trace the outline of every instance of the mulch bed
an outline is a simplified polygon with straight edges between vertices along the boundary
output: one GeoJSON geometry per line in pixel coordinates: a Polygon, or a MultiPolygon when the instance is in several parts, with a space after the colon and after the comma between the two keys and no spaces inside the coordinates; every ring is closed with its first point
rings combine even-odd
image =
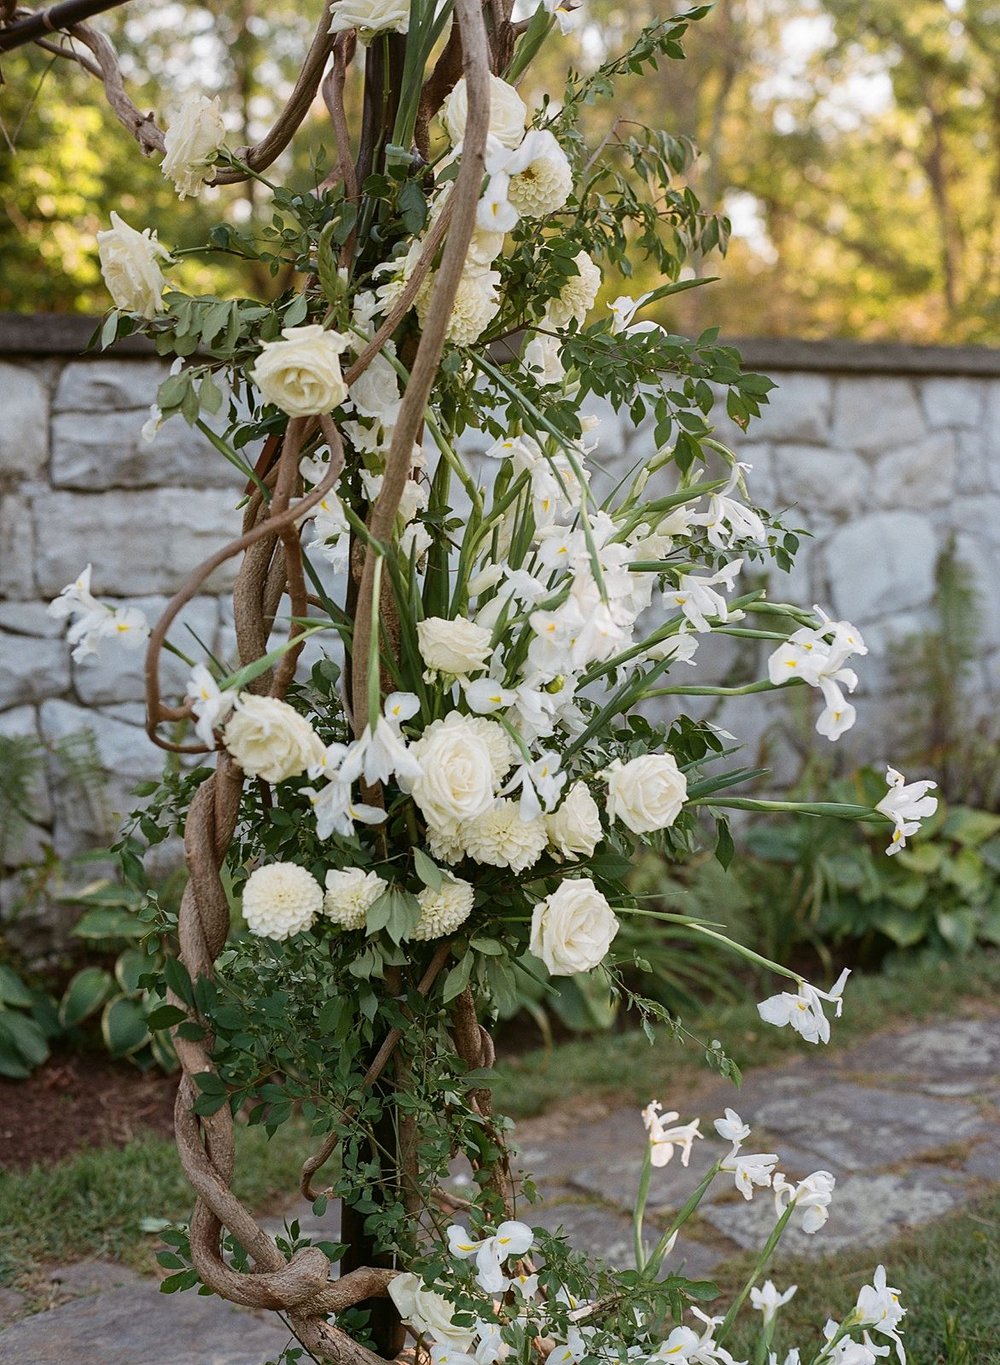
{"type": "Polygon", "coordinates": [[[173,1132],[172,1114],[176,1080],[156,1071],[147,1074],[98,1054],[76,1053],[53,1057],[26,1081],[0,1081],[0,1169],[24,1170],[35,1164],[51,1164],[81,1149],[108,1144],[123,1146],[141,1133],[153,1132],[170,1137],[173,1132]]]}

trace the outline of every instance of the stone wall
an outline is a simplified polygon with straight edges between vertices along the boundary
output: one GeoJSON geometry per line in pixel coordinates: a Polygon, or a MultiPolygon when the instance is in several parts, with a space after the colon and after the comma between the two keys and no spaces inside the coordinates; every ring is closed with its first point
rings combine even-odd
{"type": "MultiPolygon", "coordinates": [[[[139,435],[164,367],[135,341],[111,358],[80,358],[92,321],[4,317],[0,327],[0,734],[36,736],[48,750],[44,773],[35,785],[31,825],[3,853],[8,868],[37,861],[48,844],[63,858],[94,845],[130,805],[129,788],[160,771],[161,757],[143,737],[141,656],[117,654],[101,662],[73,663],[46,604],[92,560],[96,594],[113,599],[128,591],[152,619],[192,567],[235,532],[240,479],[203,439],[175,418],[147,445],[139,435]],[[89,730],[108,778],[102,788],[73,781],[60,745],[89,730]]],[[[876,761],[884,759],[900,709],[891,661],[900,640],[929,628],[937,559],[951,536],[982,591],[985,611],[975,693],[983,707],[991,701],[1000,649],[1000,597],[991,589],[1000,575],[1000,352],[752,340],[742,344],[747,364],[772,375],[780,386],[748,438],[723,421],[720,435],[755,467],[749,481],[756,500],[810,531],[788,582],[772,581],[772,596],[825,606],[862,627],[872,651],[860,668],[859,725],[840,749],[876,761]]],[[[231,645],[222,574],[183,616],[200,643],[226,655],[231,645]]],[[[759,744],[777,713],[772,705],[719,707],[716,719],[759,744]]],[[[646,434],[606,413],[603,446],[632,463],[643,451],[646,434]]],[[[721,641],[709,668],[721,678],[738,664],[721,641]]],[[[187,670],[177,661],[167,662],[167,675],[180,684],[187,670]]]]}

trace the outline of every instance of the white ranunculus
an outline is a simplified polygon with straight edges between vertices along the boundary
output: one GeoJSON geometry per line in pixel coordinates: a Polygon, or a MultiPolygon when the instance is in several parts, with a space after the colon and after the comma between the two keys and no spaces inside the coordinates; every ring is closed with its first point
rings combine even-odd
{"type": "Polygon", "coordinates": [[[103,278],[116,307],[150,319],[163,310],[162,293],[166,283],[158,263],[160,259],[170,261],[169,253],[157,240],[156,232],[148,228],[140,232],[125,223],[116,212],[111,211],[111,229],[98,232],[96,236],[103,278]]]}
{"type": "Polygon", "coordinates": [[[412,782],[412,795],[428,822],[443,832],[453,831],[462,821],[473,819],[487,809],[494,799],[495,781],[490,749],[478,728],[485,722],[472,720],[452,711],[445,719],[432,723],[410,750],[421,766],[421,776],[412,782]]]}
{"type": "Polygon", "coordinates": [[[556,891],[534,906],[531,924],[530,951],[543,962],[551,975],[570,975],[591,970],[603,961],[620,925],[606,899],[589,877],[563,880],[556,891]]]}
{"type": "Polygon", "coordinates": [[[641,834],[668,828],[677,819],[687,795],[687,783],[672,754],[649,754],[622,764],[617,760],[607,770],[609,818],[618,820],[635,833],[641,834]]]}
{"type": "Polygon", "coordinates": [[[275,698],[242,693],[236,704],[236,708],[223,733],[225,747],[248,776],[259,777],[272,784],[303,774],[309,767],[323,762],[327,749],[307,720],[286,703],[275,698]]]}
{"type": "Polygon", "coordinates": [[[582,325],[588,313],[593,306],[600,288],[602,277],[599,269],[587,252],[581,251],[574,259],[579,273],[566,281],[558,298],[550,300],[547,306],[549,321],[557,328],[566,327],[573,320],[582,325]]]}
{"type": "Polygon", "coordinates": [[[304,867],[291,863],[276,863],[257,868],[247,880],[242,893],[242,912],[249,931],[255,935],[281,941],[310,928],[323,903],[323,892],[315,878],[304,867]]]}
{"type": "MultiPolygon", "coordinates": [[[[512,148],[517,147],[523,139],[527,113],[526,106],[514,88],[498,76],[490,75],[490,110],[489,133],[505,146],[512,148]]],[[[464,76],[457,83],[446,100],[442,112],[443,121],[453,145],[460,143],[464,138],[468,112],[468,94],[464,76]]]]}
{"type": "Polygon", "coordinates": [[[161,165],[162,174],[173,182],[181,200],[190,195],[197,195],[201,189],[214,175],[214,158],[224,143],[226,131],[219,97],[211,99],[201,94],[191,94],[185,98],[176,116],[171,122],[164,135],[164,155],[161,165]]]}
{"type": "Polygon", "coordinates": [[[388,1292],[402,1319],[413,1327],[417,1333],[430,1335],[436,1342],[449,1345],[462,1352],[468,1351],[474,1339],[475,1329],[456,1325],[453,1321],[454,1308],[444,1297],[427,1288],[419,1277],[407,1272],[395,1276],[389,1283],[388,1292]]]}
{"type": "Polygon", "coordinates": [[[385,32],[407,33],[409,27],[410,5],[409,0],[334,0],[331,9],[332,18],[329,33],[337,33],[355,28],[362,43],[369,44],[376,33],[385,32]]]}
{"type": "Polygon", "coordinates": [[[329,413],[346,399],[348,391],[341,372],[340,357],[351,338],[314,324],[283,329],[282,340],[262,343],[262,351],[250,375],[265,399],[294,418],[329,413]]]}
{"type": "Polygon", "coordinates": [[[549,844],[566,857],[590,856],[603,836],[599,807],[584,782],[576,781],[556,811],[545,818],[549,844]]]}
{"type": "Polygon", "coordinates": [[[429,617],[417,624],[418,643],[421,656],[428,669],[460,677],[483,670],[490,650],[491,632],[462,616],[451,618],[429,617]]]}

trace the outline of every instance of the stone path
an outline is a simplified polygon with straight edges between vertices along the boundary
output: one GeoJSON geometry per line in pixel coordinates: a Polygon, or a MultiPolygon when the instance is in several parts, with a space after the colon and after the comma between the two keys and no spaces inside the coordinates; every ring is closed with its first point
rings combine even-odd
{"type": "MultiPolygon", "coordinates": [[[[1000,1178],[1000,1018],[949,1021],[875,1037],[842,1054],[807,1054],[788,1065],[755,1073],[737,1095],[729,1085],[710,1083],[699,1091],[694,1111],[678,1096],[661,1095],[664,1104],[682,1108],[682,1122],[698,1112],[707,1135],[728,1103],[755,1129],[748,1150],[780,1152],[782,1169],[795,1178],[822,1167],[838,1178],[827,1228],[813,1238],[790,1230],[781,1247],[816,1256],[847,1247],[874,1248],[898,1232],[947,1214],[1000,1178]]],[[[241,1312],[213,1297],[160,1295],[155,1283],[102,1261],[54,1269],[48,1310],[17,1320],[25,1302],[14,1291],[0,1291],[0,1352],[0,1365],[259,1365],[276,1358],[289,1339],[275,1315],[241,1312]]],[[[518,1126],[523,1165],[535,1174],[544,1201],[523,1214],[533,1223],[565,1230],[573,1243],[622,1266],[630,1263],[631,1227],[628,1215],[641,1163],[643,1131],[637,1110],[602,1110],[577,1105],[518,1126]]],[[[702,1278],[743,1248],[760,1246],[773,1223],[773,1203],[765,1191],[748,1204],[722,1179],[714,1185],[666,1266],[702,1278]]],[[[709,1138],[696,1145],[687,1171],[676,1161],[654,1173],[647,1214],[648,1233],[654,1238],[723,1147],[709,1138]]],[[[292,1211],[308,1236],[337,1238],[331,1215],[317,1220],[306,1206],[292,1211]]]]}

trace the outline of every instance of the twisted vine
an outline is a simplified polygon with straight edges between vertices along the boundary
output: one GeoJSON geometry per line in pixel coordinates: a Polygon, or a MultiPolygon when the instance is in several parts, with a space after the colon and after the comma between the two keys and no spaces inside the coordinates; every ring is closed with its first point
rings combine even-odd
{"type": "MultiPolygon", "coordinates": [[[[344,1365],[373,1365],[382,1358],[327,1321],[329,1315],[386,1293],[395,1270],[365,1265],[331,1281],[329,1260],[318,1247],[301,1248],[288,1259],[231,1189],[235,1162],[234,1118],[227,1104],[210,1116],[195,1113],[199,1076],[215,1075],[210,1035],[193,1039],[173,1030],[182,1075],[175,1107],[175,1132],[183,1168],[197,1196],[189,1231],[192,1262],[204,1284],[234,1304],[283,1311],[297,1337],[317,1359],[344,1365]],[[253,1269],[240,1270],[224,1261],[221,1244],[226,1231],[246,1249],[253,1269]]],[[[335,486],[344,466],[344,446],[331,417],[291,420],[282,438],[268,443],[260,463],[270,500],[256,488],[248,503],[242,534],[204,561],[181,586],[150,635],[146,664],[147,732],[160,747],[179,752],[206,752],[208,746],[167,741],[157,732],[161,723],[189,717],[191,708],[163,703],[159,677],[160,658],[170,625],[212,572],[239,554],[244,555],[233,593],[238,655],[244,664],[262,657],[282,594],[289,595],[292,622],[287,649],[278,667],[255,678],[254,689],[282,699],[293,677],[308,609],[300,536],[301,519],[335,486]],[[317,426],[332,453],[324,478],[309,494],[297,498],[299,456],[317,426]]],[[[448,322],[475,225],[489,117],[490,50],[482,10],[477,0],[455,0],[455,16],[470,99],[462,165],[447,208],[429,233],[420,261],[390,317],[345,375],[350,383],[362,373],[397,326],[444,242],[436,283],[387,458],[382,490],[370,513],[352,645],[352,696],[367,696],[368,645],[372,628],[374,569],[380,545],[391,533],[410,467],[410,458],[442,354],[448,322]]],[[[184,839],[189,878],[179,911],[178,955],[192,981],[210,980],[229,931],[229,908],[221,873],[237,824],[245,776],[231,757],[222,750],[215,769],[197,790],[187,817],[184,839]]],[[[454,1035],[458,1056],[474,1068],[492,1064],[492,1044],[478,1023],[471,994],[466,991],[454,1009],[454,1035]]],[[[474,1101],[503,1157],[489,1179],[504,1209],[511,1208],[509,1168],[500,1134],[492,1126],[488,1091],[477,1090],[474,1101]]],[[[315,94],[332,45],[326,33],[316,35],[296,90],[315,94]]],[[[372,1086],[392,1060],[404,1031],[400,1027],[389,1032],[362,1081],[372,1086]]],[[[301,1192],[315,1199],[312,1179],[337,1147],[334,1133],[302,1167],[301,1192]]],[[[339,45],[326,94],[336,114],[349,48],[339,45]]],[[[428,995],[450,955],[450,943],[440,944],[417,989],[428,995]]],[[[352,187],[344,126],[337,113],[338,157],[347,190],[352,187]]],[[[199,1024],[197,1007],[171,993],[167,999],[199,1024]]],[[[368,717],[355,706],[354,727],[360,732],[368,717]]]]}

